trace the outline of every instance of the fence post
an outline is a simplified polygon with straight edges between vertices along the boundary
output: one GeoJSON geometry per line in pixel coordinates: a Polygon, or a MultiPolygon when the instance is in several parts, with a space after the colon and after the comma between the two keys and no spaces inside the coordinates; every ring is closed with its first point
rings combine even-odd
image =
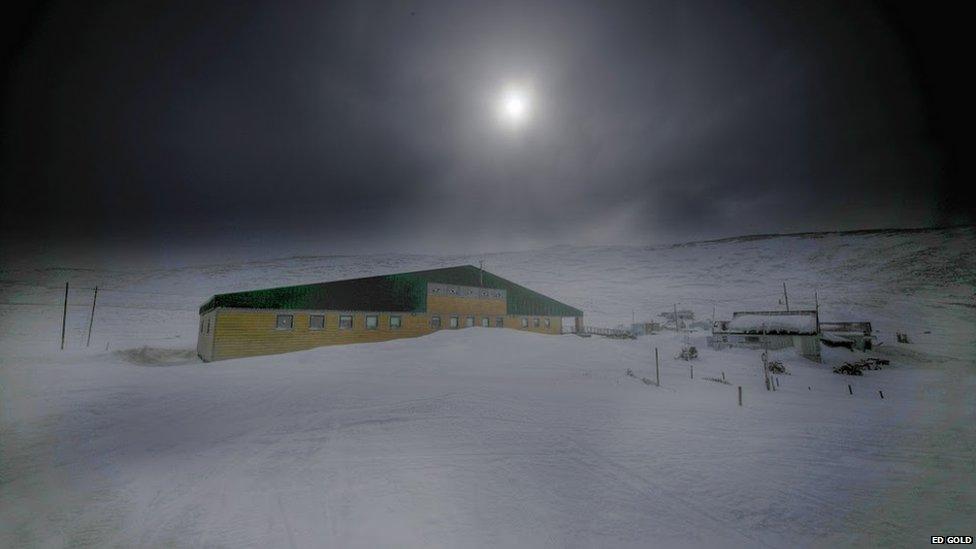
{"type": "Polygon", "coordinates": [[[66,317],[68,296],[69,284],[70,283],[66,282],[65,287],[64,303],[62,321],[61,340],[60,349],[63,350],[64,349],[65,335],[65,331],[66,317]]]}
{"type": "Polygon", "coordinates": [[[90,346],[94,314],[97,300],[98,286],[97,288],[97,284],[94,289],[94,293],[89,326],[88,335],[86,344],[86,348],[90,346]]]}
{"type": "Polygon", "coordinates": [[[656,379],[656,383],[658,387],[660,387],[660,383],[659,362],[658,349],[659,348],[655,347],[655,363],[656,379]]]}
{"type": "Polygon", "coordinates": [[[738,386],[738,404],[741,408],[742,404],[742,386],[738,386]]]}

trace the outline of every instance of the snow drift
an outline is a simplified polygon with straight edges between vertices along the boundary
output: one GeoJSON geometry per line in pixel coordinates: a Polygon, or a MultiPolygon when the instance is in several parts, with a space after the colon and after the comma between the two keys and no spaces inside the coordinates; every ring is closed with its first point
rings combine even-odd
{"type": "Polygon", "coordinates": [[[787,351],[771,353],[789,369],[775,392],[766,392],[757,351],[704,349],[702,331],[688,336],[666,332],[632,341],[528,334],[508,330],[473,328],[419,338],[203,364],[187,358],[195,342],[196,308],[207,295],[220,291],[365,275],[462,262],[472,258],[396,256],[306,258],[164,269],[51,269],[27,262],[4,268],[0,322],[0,546],[664,547],[917,546],[936,533],[965,533],[976,513],[973,460],[976,334],[974,234],[970,228],[945,231],[773,238],[658,248],[554,248],[531,254],[493,254],[485,259],[498,273],[586,310],[589,322],[610,325],[681,306],[703,317],[776,307],[780,281],[787,280],[792,304],[817,289],[831,317],[872,320],[883,345],[869,355],[825,348],[822,366],[787,351]],[[886,357],[892,364],[857,378],[832,374],[829,368],[857,356],[886,357]],[[66,351],[58,351],[63,280],[71,280],[66,351]],[[101,286],[91,346],[85,347],[93,285],[101,286]],[[688,362],[670,359],[687,343],[699,346],[700,359],[688,362]],[[655,378],[654,349],[659,349],[661,387],[640,381],[655,378]],[[915,344],[895,343],[893,331],[909,331],[915,344]]]}

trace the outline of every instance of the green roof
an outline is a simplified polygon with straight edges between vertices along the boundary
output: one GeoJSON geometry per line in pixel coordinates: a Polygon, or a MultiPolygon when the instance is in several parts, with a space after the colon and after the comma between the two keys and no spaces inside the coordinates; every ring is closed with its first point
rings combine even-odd
{"type": "Polygon", "coordinates": [[[425,312],[426,308],[427,282],[433,283],[501,289],[506,290],[508,314],[555,316],[583,316],[582,311],[471,265],[312,284],[265,289],[215,295],[199,309],[202,314],[217,307],[273,309],[425,312]]]}

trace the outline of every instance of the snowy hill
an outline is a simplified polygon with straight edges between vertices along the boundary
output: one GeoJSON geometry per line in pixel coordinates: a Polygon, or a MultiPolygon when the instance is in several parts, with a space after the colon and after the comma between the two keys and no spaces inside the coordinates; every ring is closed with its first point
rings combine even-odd
{"type": "Polygon", "coordinates": [[[976,230],[960,229],[776,236],[657,247],[556,247],[538,251],[467,256],[394,255],[290,258],[149,268],[124,264],[66,266],[31,257],[3,267],[0,288],[0,546],[93,546],[580,547],[918,546],[937,534],[966,534],[976,510],[976,437],[971,426],[976,415],[976,230]],[[885,343],[872,355],[891,360],[891,366],[855,379],[830,373],[830,366],[863,355],[829,349],[820,365],[784,352],[776,355],[788,368],[776,393],[764,390],[757,352],[705,350],[701,331],[688,337],[702,350],[694,365],[674,359],[684,338],[671,332],[629,341],[547,336],[477,328],[385,343],[326,348],[284,355],[202,364],[195,359],[196,307],[213,293],[471,263],[484,259],[488,270],[586,310],[588,324],[611,326],[678,307],[693,310],[699,318],[728,317],[733,310],[777,308],[785,280],[793,308],[812,306],[817,291],[824,320],[869,320],[885,343]],[[67,350],[58,351],[64,281],[70,281],[67,350]],[[100,287],[90,348],[85,346],[94,285],[100,287]],[[640,379],[654,379],[653,347],[661,352],[661,388],[640,379]],[[895,343],[894,331],[908,332],[912,345],[895,343]],[[738,386],[743,386],[744,406],[736,405],[738,386]]]}
{"type": "Polygon", "coordinates": [[[16,340],[58,344],[64,283],[70,280],[68,346],[81,345],[86,337],[93,286],[100,286],[96,324],[113,323],[119,328],[111,331],[94,330],[93,340],[101,346],[154,345],[194,347],[196,308],[213,294],[266,287],[317,282],[485,261],[486,269],[585,310],[588,325],[611,326],[637,319],[653,319],[676,304],[703,319],[730,317],[734,310],[781,309],[782,283],[786,282],[793,308],[814,307],[814,292],[818,292],[823,320],[870,320],[885,338],[895,331],[914,333],[923,342],[964,354],[972,349],[976,299],[976,228],[809,234],[790,236],[755,237],[647,248],[627,247],[555,247],[536,251],[463,256],[374,255],[370,256],[306,256],[224,263],[186,265],[169,256],[178,267],[159,269],[133,268],[120,258],[109,265],[87,263],[73,268],[36,258],[25,258],[0,269],[0,327],[7,335],[0,345],[11,345],[16,340]],[[34,328],[44,326],[43,335],[34,328]]]}

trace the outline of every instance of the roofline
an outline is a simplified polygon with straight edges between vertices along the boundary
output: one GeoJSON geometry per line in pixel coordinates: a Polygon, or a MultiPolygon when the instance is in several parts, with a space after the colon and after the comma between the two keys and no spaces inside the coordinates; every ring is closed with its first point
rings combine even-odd
{"type": "MultiPolygon", "coordinates": [[[[581,318],[584,314],[583,310],[536,291],[472,264],[461,264],[457,265],[402,272],[397,272],[360,277],[326,281],[322,282],[314,282],[284,286],[270,287],[247,290],[241,292],[250,292],[287,289],[300,287],[345,282],[356,281],[400,275],[415,275],[437,271],[463,268],[467,267],[481,270],[497,278],[557,303],[562,306],[577,312],[581,318]]],[[[206,307],[215,301],[218,296],[234,294],[239,292],[223,292],[225,293],[214,294],[199,307],[200,314],[205,314],[217,306],[206,307]]]]}

